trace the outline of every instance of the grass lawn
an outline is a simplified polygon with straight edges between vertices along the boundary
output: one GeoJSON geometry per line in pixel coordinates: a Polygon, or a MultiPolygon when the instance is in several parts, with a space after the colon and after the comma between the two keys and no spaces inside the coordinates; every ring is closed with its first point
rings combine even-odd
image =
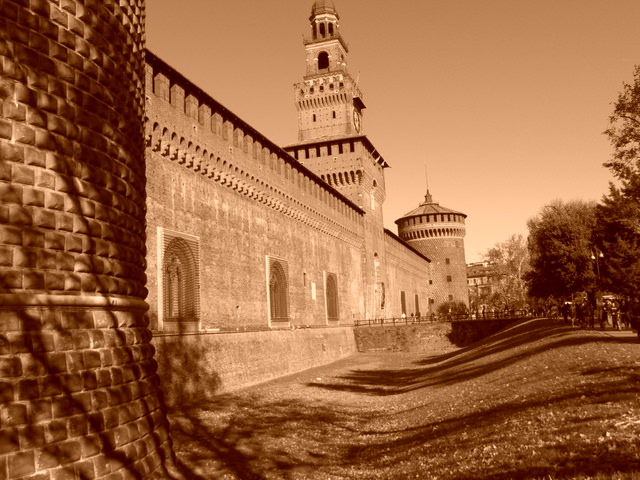
{"type": "Polygon", "coordinates": [[[576,329],[546,320],[528,320],[469,347],[437,356],[395,353],[358,354],[341,361],[230,394],[213,397],[211,402],[171,411],[172,436],[181,469],[187,479],[409,479],[640,479],[640,344],[635,333],[576,329]]]}

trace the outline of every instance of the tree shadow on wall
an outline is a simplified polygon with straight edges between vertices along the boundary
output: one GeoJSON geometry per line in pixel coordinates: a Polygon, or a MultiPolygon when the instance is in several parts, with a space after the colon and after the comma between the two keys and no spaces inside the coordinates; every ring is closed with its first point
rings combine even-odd
{"type": "Polygon", "coordinates": [[[206,340],[207,334],[173,334],[169,335],[158,335],[154,341],[156,346],[156,358],[158,362],[161,379],[162,389],[168,405],[180,405],[184,407],[190,407],[208,400],[220,390],[222,383],[219,375],[206,360],[207,355],[213,354],[207,348],[206,340]]]}
{"type": "MultiPolygon", "coordinates": [[[[132,314],[128,306],[113,306],[106,300],[115,285],[106,281],[105,266],[112,258],[101,252],[105,243],[96,232],[96,219],[82,214],[85,199],[76,188],[76,182],[68,181],[65,197],[77,223],[74,227],[76,244],[53,231],[26,226],[11,231],[16,237],[9,248],[18,267],[0,276],[0,294],[6,295],[7,302],[0,306],[2,329],[0,336],[0,396],[2,404],[2,454],[8,454],[8,461],[0,463],[0,477],[18,478],[38,471],[55,470],[67,478],[90,479],[110,474],[123,475],[128,478],[140,478],[151,471],[168,476],[173,460],[165,410],[159,386],[150,334],[143,316],[142,300],[132,296],[131,300],[139,301],[132,314]],[[21,246],[22,239],[31,239],[32,248],[21,246]],[[104,307],[95,306],[93,300],[104,300],[104,307]],[[45,235],[52,246],[45,249],[45,235]],[[58,292],[73,293],[64,297],[58,292]],[[22,303],[11,303],[17,297],[22,303]]],[[[60,163],[58,173],[71,175],[80,166],[60,163]]]]}
{"type": "MultiPolygon", "coordinates": [[[[64,471],[73,478],[86,479],[117,472],[139,479],[147,468],[157,468],[169,475],[164,466],[171,468],[173,457],[168,436],[168,425],[153,358],[149,332],[142,323],[121,325],[122,317],[117,315],[118,308],[104,308],[101,312],[103,328],[96,328],[93,312],[81,307],[62,307],[42,301],[37,307],[0,307],[0,315],[3,319],[3,331],[0,335],[0,364],[2,368],[1,396],[3,410],[8,415],[3,421],[3,451],[27,461],[9,462],[9,475],[51,469],[64,471]],[[143,467],[142,457],[148,457],[147,464],[143,467]]],[[[0,293],[10,293],[6,284],[0,279],[0,293]]]]}

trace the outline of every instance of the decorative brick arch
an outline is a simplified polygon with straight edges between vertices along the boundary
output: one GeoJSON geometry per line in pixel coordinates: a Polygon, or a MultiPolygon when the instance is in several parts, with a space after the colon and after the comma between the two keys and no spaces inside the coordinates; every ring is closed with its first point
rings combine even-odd
{"type": "Polygon", "coordinates": [[[161,229],[160,234],[162,255],[159,259],[159,268],[162,287],[160,291],[159,308],[161,315],[159,327],[166,331],[191,331],[199,329],[200,304],[199,265],[199,242],[198,238],[161,229]]]}
{"type": "Polygon", "coordinates": [[[339,321],[339,308],[338,295],[337,278],[335,274],[331,273],[327,273],[325,283],[325,294],[326,308],[327,320],[330,322],[335,322],[339,321]]]}
{"type": "Polygon", "coordinates": [[[272,257],[267,257],[268,272],[267,270],[269,317],[271,326],[288,326],[289,322],[288,276],[287,272],[288,268],[286,261],[272,257]]]}

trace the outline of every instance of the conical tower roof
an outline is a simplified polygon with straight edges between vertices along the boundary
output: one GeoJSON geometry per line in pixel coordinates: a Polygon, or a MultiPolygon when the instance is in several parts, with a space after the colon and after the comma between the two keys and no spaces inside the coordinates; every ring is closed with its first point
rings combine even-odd
{"type": "Polygon", "coordinates": [[[403,219],[422,215],[435,214],[455,214],[464,216],[466,218],[467,214],[441,206],[438,202],[434,201],[432,196],[428,190],[427,190],[424,201],[416,208],[407,213],[395,222],[397,224],[403,219]]]}

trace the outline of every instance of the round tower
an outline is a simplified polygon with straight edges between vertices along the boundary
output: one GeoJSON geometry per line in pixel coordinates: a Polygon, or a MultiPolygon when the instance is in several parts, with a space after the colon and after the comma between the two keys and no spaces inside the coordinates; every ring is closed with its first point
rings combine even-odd
{"type": "Polygon", "coordinates": [[[0,359],[2,446],[0,453],[0,478],[162,478],[166,473],[164,464],[172,455],[167,423],[161,405],[151,335],[146,323],[145,250],[144,75],[144,0],[3,2],[0,12],[2,31],[0,42],[0,95],[3,105],[0,114],[0,317],[2,324],[0,359]]]}
{"type": "Polygon", "coordinates": [[[434,201],[428,189],[424,201],[415,209],[409,212],[395,222],[398,226],[399,237],[431,260],[431,273],[429,283],[429,312],[436,312],[440,305],[450,302],[463,302],[468,308],[468,296],[464,242],[466,214],[444,207],[434,201]]]}

